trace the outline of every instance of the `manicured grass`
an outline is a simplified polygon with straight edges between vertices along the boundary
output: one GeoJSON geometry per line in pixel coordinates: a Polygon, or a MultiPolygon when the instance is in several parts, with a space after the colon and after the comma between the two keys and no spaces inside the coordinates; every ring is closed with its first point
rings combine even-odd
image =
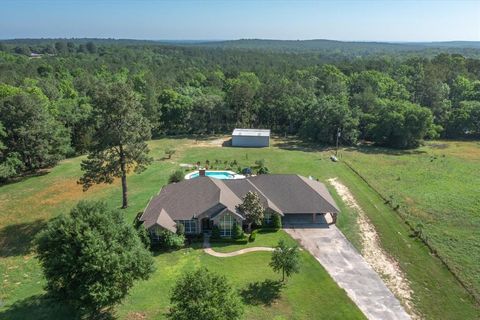
{"type": "MultiPolygon", "coordinates": [[[[311,175],[323,181],[337,176],[350,189],[377,229],[383,247],[399,262],[414,291],[414,302],[419,312],[427,319],[478,319],[479,310],[470,297],[438,259],[432,256],[423,244],[409,236],[410,232],[396,213],[392,210],[359,178],[343,163],[333,163],[328,158],[331,152],[313,148],[295,148],[294,144],[281,142],[274,147],[260,149],[220,148],[198,143],[188,139],[162,139],[151,142],[152,154],[156,160],[143,174],[129,176],[129,193],[130,207],[124,211],[127,218],[131,220],[146,206],[151,196],[155,195],[166,182],[169,174],[179,168],[178,164],[222,160],[237,160],[242,167],[254,165],[255,160],[264,159],[271,173],[297,173],[307,176],[311,175]],[[170,160],[163,160],[163,150],[168,146],[174,146],[178,151],[170,160]]],[[[120,208],[121,202],[120,184],[96,186],[84,194],[76,182],[81,173],[79,167],[81,158],[73,158],[63,162],[46,175],[26,179],[20,182],[0,187],[0,272],[3,283],[0,287],[0,298],[6,306],[0,308],[0,318],[26,319],[35,316],[54,314],[60,319],[68,310],[54,308],[36,296],[43,294],[43,280],[39,266],[30,251],[30,240],[45,221],[61,213],[66,212],[80,199],[103,199],[112,207],[120,208]],[[35,312],[31,313],[24,310],[31,308],[35,312]]],[[[134,312],[145,313],[153,318],[161,318],[168,305],[168,293],[174,280],[183,270],[202,265],[224,273],[240,290],[252,282],[261,282],[267,279],[279,279],[268,269],[269,253],[259,252],[231,258],[227,260],[206,256],[201,250],[182,250],[174,253],[163,254],[156,257],[157,271],[150,280],[138,284],[118,311],[120,318],[135,318],[134,312]]],[[[357,311],[326,274],[324,270],[307,252],[302,251],[303,272],[290,280],[279,302],[270,307],[246,305],[246,319],[271,317],[279,319],[312,319],[325,310],[339,318],[357,317],[357,311]]],[[[338,220],[338,226],[355,246],[360,246],[356,216],[340,199],[332,187],[326,184],[342,211],[338,220]]],[[[246,246],[273,245],[278,241],[279,234],[257,236],[256,241],[246,246]]],[[[237,250],[242,246],[219,246],[215,250],[227,252],[237,250]]]]}
{"type": "MultiPolygon", "coordinates": [[[[168,295],[176,279],[185,271],[205,266],[211,270],[225,275],[239,292],[245,305],[245,319],[263,319],[267,318],[284,319],[364,319],[363,315],[340,288],[333,281],[323,268],[316,261],[311,255],[304,251],[300,252],[301,267],[300,272],[289,279],[285,285],[280,284],[280,275],[273,272],[268,265],[271,257],[271,253],[265,252],[256,252],[228,258],[218,258],[207,255],[201,250],[186,249],[167,254],[162,254],[156,257],[156,261],[158,269],[153,278],[136,286],[132,293],[118,311],[121,318],[128,317],[136,313],[145,314],[148,319],[163,319],[165,314],[168,310],[168,295]]],[[[280,239],[282,238],[291,243],[295,243],[285,232],[279,231],[275,233],[259,234],[256,241],[259,246],[268,246],[273,238],[280,239]]]]}
{"type": "Polygon", "coordinates": [[[220,252],[231,252],[247,248],[254,247],[275,247],[280,240],[284,240],[288,245],[295,245],[296,241],[294,240],[282,230],[276,231],[272,229],[258,229],[257,234],[255,241],[249,242],[249,241],[244,244],[234,244],[227,242],[215,242],[213,239],[211,242],[211,246],[215,251],[220,252]]]}
{"type": "Polygon", "coordinates": [[[480,300],[480,274],[479,270],[480,254],[479,238],[480,218],[480,142],[457,142],[437,141],[413,151],[399,152],[377,148],[366,148],[343,153],[343,157],[376,189],[386,198],[392,200],[394,206],[400,205],[400,212],[414,227],[420,222],[424,227],[423,231],[427,240],[439,253],[453,270],[480,300]]]}

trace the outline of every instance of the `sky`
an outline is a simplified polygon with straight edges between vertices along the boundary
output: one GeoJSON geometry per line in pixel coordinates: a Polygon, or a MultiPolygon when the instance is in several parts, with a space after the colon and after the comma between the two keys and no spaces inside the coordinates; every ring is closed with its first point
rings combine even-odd
{"type": "Polygon", "coordinates": [[[253,38],[270,39],[329,39],[349,41],[438,41],[461,40],[480,41],[480,0],[461,1],[401,0],[354,1],[258,0],[229,1],[225,0],[196,1],[192,0],[165,1],[159,0],[0,0],[0,39],[25,38],[110,38],[164,40],[223,40],[253,38]]]}

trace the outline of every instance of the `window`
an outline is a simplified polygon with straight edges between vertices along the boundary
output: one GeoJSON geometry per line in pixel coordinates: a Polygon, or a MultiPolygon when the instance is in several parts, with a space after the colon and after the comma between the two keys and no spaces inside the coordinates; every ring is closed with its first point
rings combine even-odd
{"type": "Polygon", "coordinates": [[[231,237],[232,233],[232,229],[234,222],[234,220],[231,214],[227,213],[220,218],[219,223],[220,235],[223,237],[231,237]]]}
{"type": "Polygon", "coordinates": [[[178,220],[177,223],[183,224],[185,229],[185,234],[193,234],[197,233],[197,221],[195,220],[178,220]]]}
{"type": "Polygon", "coordinates": [[[270,225],[272,221],[272,214],[269,212],[265,212],[264,217],[264,224],[266,225],[270,225]]]}

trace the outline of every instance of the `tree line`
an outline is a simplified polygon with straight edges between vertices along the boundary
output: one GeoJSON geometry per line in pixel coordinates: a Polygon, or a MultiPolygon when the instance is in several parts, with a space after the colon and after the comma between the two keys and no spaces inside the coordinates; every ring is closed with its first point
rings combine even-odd
{"type": "Polygon", "coordinates": [[[351,57],[336,54],[271,52],[252,50],[166,45],[73,41],[8,43],[0,44],[0,179],[6,179],[52,166],[62,158],[87,153],[91,154],[85,168],[98,171],[96,175],[87,175],[83,181],[85,187],[97,182],[107,182],[113,176],[99,171],[114,151],[120,155],[130,152],[132,163],[111,163],[113,175],[120,177],[130,170],[141,170],[149,161],[144,140],[165,135],[229,133],[234,127],[269,128],[278,135],[296,135],[303,139],[326,145],[333,144],[340,131],[340,142],[346,146],[366,141],[393,148],[415,148],[425,139],[440,138],[477,138],[480,134],[480,60],[456,54],[440,54],[432,58],[397,54],[351,57]],[[17,48],[26,46],[30,52],[46,52],[51,49],[51,54],[33,57],[17,48]],[[137,146],[134,150],[120,150],[125,143],[137,146]]]}

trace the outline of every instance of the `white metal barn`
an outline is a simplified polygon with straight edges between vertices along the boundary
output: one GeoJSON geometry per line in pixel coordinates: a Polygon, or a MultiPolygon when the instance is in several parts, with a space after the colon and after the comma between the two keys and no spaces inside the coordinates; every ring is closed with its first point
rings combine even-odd
{"type": "Polygon", "coordinates": [[[245,129],[235,128],[232,134],[232,147],[268,147],[269,145],[270,134],[270,130],[266,129],[245,129]]]}

